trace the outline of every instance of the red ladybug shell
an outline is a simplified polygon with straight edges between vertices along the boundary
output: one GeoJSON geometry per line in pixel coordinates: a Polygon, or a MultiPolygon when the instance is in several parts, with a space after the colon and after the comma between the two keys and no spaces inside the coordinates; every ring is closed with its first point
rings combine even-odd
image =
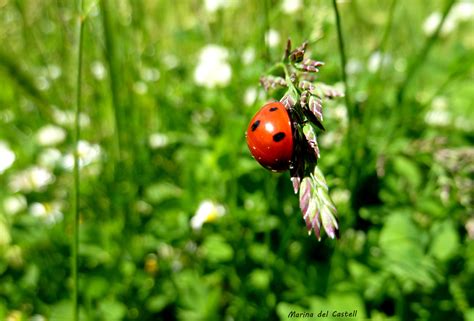
{"type": "Polygon", "coordinates": [[[248,147],[254,158],[263,166],[273,171],[283,171],[289,168],[293,153],[293,134],[290,117],[284,105],[280,102],[272,102],[263,106],[254,116],[250,122],[246,132],[246,138],[248,147]]]}

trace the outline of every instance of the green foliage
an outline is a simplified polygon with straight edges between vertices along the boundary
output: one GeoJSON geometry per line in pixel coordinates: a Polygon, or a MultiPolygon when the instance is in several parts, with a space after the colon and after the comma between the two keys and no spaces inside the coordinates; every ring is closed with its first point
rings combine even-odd
{"type": "Polygon", "coordinates": [[[303,6],[293,13],[284,8],[287,1],[233,1],[215,11],[205,8],[214,1],[84,1],[81,135],[79,149],[80,170],[78,271],[79,285],[75,287],[71,270],[74,217],[74,177],[72,169],[75,130],[74,121],[78,47],[77,28],[79,14],[73,1],[0,1],[0,233],[0,320],[73,320],[74,288],[77,292],[80,320],[288,320],[291,312],[331,313],[325,320],[474,320],[474,291],[473,132],[474,26],[472,1],[337,1],[345,48],[348,97],[324,102],[324,132],[317,133],[321,157],[319,163],[338,211],[340,240],[309,236],[288,173],[276,174],[264,170],[250,157],[243,134],[252,115],[268,100],[258,86],[259,76],[280,57],[287,36],[296,44],[309,40],[309,57],[326,62],[320,82],[342,85],[339,42],[333,6],[330,1],[301,1],[303,6]],[[331,316],[333,311],[357,311],[357,318],[331,316]],[[270,28],[280,34],[279,42],[269,35],[266,46],[265,35],[270,28]],[[447,14],[444,24],[436,33],[436,20],[447,14]]]}

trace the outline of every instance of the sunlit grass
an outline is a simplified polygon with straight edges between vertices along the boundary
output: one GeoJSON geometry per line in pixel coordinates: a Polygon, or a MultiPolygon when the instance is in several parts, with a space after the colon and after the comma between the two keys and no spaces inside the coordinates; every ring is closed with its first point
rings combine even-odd
{"type": "Polygon", "coordinates": [[[72,1],[41,1],[0,1],[0,141],[5,158],[14,153],[0,176],[0,320],[19,315],[26,321],[39,314],[49,319],[98,320],[222,320],[286,320],[290,310],[359,309],[361,318],[435,319],[462,318],[473,313],[468,304],[472,279],[462,266],[472,266],[472,211],[470,167],[472,132],[473,30],[467,7],[460,12],[457,6],[467,1],[383,1],[302,1],[296,12],[286,12],[282,1],[230,1],[230,5],[210,12],[203,1],[72,1]],[[319,242],[308,236],[287,174],[272,174],[260,168],[246,150],[244,132],[251,116],[271,97],[264,97],[257,83],[264,70],[279,59],[288,36],[297,44],[309,39],[312,57],[327,63],[319,75],[321,82],[345,84],[346,98],[327,102],[324,112],[326,132],[319,134],[321,157],[320,163],[341,219],[341,240],[319,242]],[[212,44],[223,49],[232,74],[223,82],[197,82],[195,76],[202,50],[212,44]],[[207,201],[226,214],[200,213],[209,218],[196,229],[191,224],[192,218],[207,201]],[[51,126],[66,134],[62,137],[38,139],[40,131],[51,126]],[[426,27],[428,18],[437,12],[440,24],[426,27]],[[264,43],[268,29],[274,30],[273,43],[264,43]]]}

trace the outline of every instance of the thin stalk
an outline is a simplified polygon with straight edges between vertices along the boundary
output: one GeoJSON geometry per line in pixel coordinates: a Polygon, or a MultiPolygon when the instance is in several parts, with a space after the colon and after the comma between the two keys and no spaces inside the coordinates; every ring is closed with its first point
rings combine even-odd
{"type": "Polygon", "coordinates": [[[264,46],[263,49],[263,57],[265,62],[267,63],[271,61],[270,52],[269,46],[267,40],[267,33],[270,29],[269,16],[270,7],[269,2],[268,0],[264,0],[263,3],[264,8],[264,12],[263,41],[264,46]]]}
{"type": "Polygon", "coordinates": [[[426,40],[422,48],[416,57],[412,62],[409,67],[405,78],[400,87],[397,94],[397,105],[400,106],[404,100],[406,90],[413,79],[417,72],[426,61],[427,56],[430,52],[433,45],[439,37],[440,32],[449,13],[452,7],[456,0],[447,0],[447,3],[442,15],[442,18],[434,33],[426,40]]]}
{"type": "Polygon", "coordinates": [[[77,0],[77,6],[79,15],[78,22],[78,38],[77,61],[76,95],[75,126],[74,143],[75,141],[74,164],[74,186],[73,209],[74,213],[73,218],[73,231],[72,254],[72,268],[73,290],[73,321],[79,321],[79,306],[78,299],[79,283],[78,270],[79,228],[80,186],[79,163],[79,155],[78,146],[80,138],[80,115],[82,107],[82,88],[81,84],[82,76],[83,48],[83,40],[84,18],[82,15],[82,0],[77,0]]]}
{"type": "Polygon", "coordinates": [[[386,24],[384,32],[380,43],[377,50],[382,54],[381,58],[377,67],[376,77],[377,81],[380,77],[381,70],[385,62],[385,55],[383,54],[393,25],[395,9],[396,8],[397,0],[392,0],[392,2],[389,9],[389,15],[387,24],[386,24]]]}
{"type": "Polygon", "coordinates": [[[341,74],[345,89],[345,93],[344,97],[348,116],[348,120],[347,145],[349,157],[348,159],[351,164],[349,175],[349,183],[353,196],[358,178],[358,159],[356,159],[357,153],[357,136],[355,130],[356,118],[360,116],[356,105],[352,105],[350,97],[350,91],[347,79],[346,67],[347,61],[344,41],[340,16],[336,0],[333,0],[333,6],[336,22],[338,41],[338,45],[340,54],[341,74]]]}
{"type": "Polygon", "coordinates": [[[112,104],[115,126],[114,144],[112,151],[115,161],[119,163],[122,159],[121,155],[122,139],[121,132],[122,126],[121,117],[123,116],[122,111],[122,107],[119,93],[120,87],[118,74],[120,69],[117,63],[117,56],[112,26],[112,19],[108,0],[101,0],[100,4],[103,28],[105,41],[106,57],[109,69],[110,77],[110,88],[112,95],[112,104]]]}

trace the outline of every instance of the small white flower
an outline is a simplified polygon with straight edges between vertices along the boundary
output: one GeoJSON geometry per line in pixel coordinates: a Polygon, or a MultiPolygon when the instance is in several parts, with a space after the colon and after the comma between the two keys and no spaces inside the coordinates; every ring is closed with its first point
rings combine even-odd
{"type": "Polygon", "coordinates": [[[228,7],[230,5],[230,1],[228,0],[205,0],[204,2],[204,6],[206,11],[212,13],[224,8],[228,7]]]}
{"type": "Polygon", "coordinates": [[[66,136],[66,132],[63,128],[53,125],[47,125],[39,129],[36,135],[36,139],[38,143],[39,144],[43,146],[49,146],[56,145],[64,141],[66,136]]]}
{"type": "Polygon", "coordinates": [[[9,229],[7,225],[2,221],[4,220],[0,220],[0,249],[5,246],[10,244],[11,240],[11,237],[9,229]]]}
{"type": "Polygon", "coordinates": [[[54,64],[52,64],[47,67],[47,71],[50,78],[54,80],[59,78],[62,74],[62,71],[60,67],[54,64]]]}
{"type": "Polygon", "coordinates": [[[99,61],[94,61],[91,65],[91,71],[94,77],[98,80],[102,80],[104,79],[106,75],[106,71],[105,67],[103,63],[99,61]]]}
{"type": "Polygon", "coordinates": [[[282,3],[282,11],[286,13],[287,14],[292,14],[296,12],[302,8],[302,1],[300,0],[284,0],[282,3]]]}
{"type": "Polygon", "coordinates": [[[474,2],[466,1],[462,1],[464,2],[459,2],[453,5],[453,6],[449,15],[450,18],[457,23],[465,21],[470,21],[474,16],[474,2]]]}
{"type": "Polygon", "coordinates": [[[48,185],[54,183],[55,177],[50,171],[45,168],[37,166],[33,166],[18,173],[12,177],[9,183],[10,188],[14,192],[23,192],[40,191],[48,185]]]}
{"type": "MultiPolygon", "coordinates": [[[[438,27],[439,24],[441,23],[442,15],[440,12],[434,12],[428,16],[425,20],[423,24],[423,30],[426,36],[429,36],[433,34],[438,27]]],[[[444,36],[449,34],[450,33],[455,29],[456,25],[456,21],[451,18],[448,16],[445,20],[442,28],[441,29],[440,34],[444,36]]]]}
{"type": "Polygon", "coordinates": [[[179,60],[178,59],[175,55],[169,54],[165,54],[162,58],[163,65],[168,69],[172,69],[176,68],[179,64],[179,60]]]}
{"type": "Polygon", "coordinates": [[[14,215],[22,211],[26,208],[27,204],[27,201],[25,197],[21,194],[17,194],[17,195],[10,196],[4,199],[3,203],[3,207],[6,213],[11,214],[9,215],[14,215]]]}
{"type": "Polygon", "coordinates": [[[144,80],[150,82],[155,82],[159,80],[161,75],[159,70],[156,68],[145,68],[141,70],[141,76],[143,79],[144,80]]]}
{"type": "Polygon", "coordinates": [[[376,51],[370,56],[367,64],[367,68],[370,72],[374,73],[378,71],[379,68],[383,68],[391,63],[391,58],[389,55],[376,51]]]}
{"type": "Polygon", "coordinates": [[[160,133],[154,133],[149,136],[149,145],[152,149],[156,149],[161,148],[167,145],[168,143],[168,136],[164,134],[160,133]]]}
{"type": "Polygon", "coordinates": [[[430,110],[426,114],[424,119],[426,124],[433,126],[439,126],[441,127],[449,125],[451,121],[451,114],[447,109],[448,105],[448,101],[445,97],[441,96],[439,97],[435,97],[432,102],[430,110]]]}
{"type": "Polygon", "coordinates": [[[11,167],[14,162],[16,158],[15,154],[8,146],[5,142],[1,141],[0,142],[0,174],[1,174],[11,167]]]}
{"type": "Polygon", "coordinates": [[[280,35],[277,30],[271,29],[267,31],[265,35],[265,40],[266,44],[270,47],[276,47],[280,42],[280,35]]]}
{"type": "Polygon", "coordinates": [[[245,105],[250,106],[254,104],[257,98],[258,94],[257,88],[253,87],[248,87],[250,88],[247,88],[244,94],[244,101],[245,105]]]}
{"type": "MultiPolygon", "coordinates": [[[[101,157],[101,149],[100,145],[96,144],[92,144],[86,141],[82,140],[78,142],[78,148],[79,168],[85,167],[93,163],[97,163],[101,157]]],[[[68,170],[72,170],[74,167],[74,157],[73,153],[68,153],[70,154],[65,155],[62,162],[63,167],[68,170]]]]}
{"type": "Polygon", "coordinates": [[[443,127],[449,125],[451,116],[449,112],[445,110],[430,110],[426,115],[424,120],[428,125],[437,126],[443,127]]]}
{"type": "Polygon", "coordinates": [[[51,169],[55,167],[59,162],[61,160],[62,156],[61,152],[58,149],[54,148],[48,148],[44,150],[43,150],[39,156],[38,161],[39,165],[43,166],[43,167],[51,169]]]}
{"type": "Polygon", "coordinates": [[[248,47],[250,48],[246,48],[242,54],[242,60],[243,64],[248,65],[252,63],[255,59],[255,54],[256,56],[255,49],[252,47],[248,47]]]}
{"type": "Polygon", "coordinates": [[[191,227],[195,230],[200,230],[203,224],[207,222],[212,222],[225,215],[226,213],[225,207],[222,205],[209,200],[203,200],[200,204],[195,214],[191,220],[191,227]]]}
{"type": "MultiPolygon", "coordinates": [[[[54,109],[53,112],[53,117],[56,123],[63,126],[68,127],[73,127],[75,124],[75,112],[71,110],[66,110],[54,109]]],[[[90,125],[90,120],[89,116],[83,113],[80,113],[79,118],[80,126],[82,127],[86,127],[90,125]]]]}
{"type": "Polygon", "coordinates": [[[431,109],[434,110],[446,110],[448,106],[448,100],[446,97],[442,96],[436,96],[432,101],[431,105],[431,109]]]}
{"type": "Polygon", "coordinates": [[[43,76],[38,76],[36,79],[36,84],[37,88],[41,91],[45,91],[49,89],[50,87],[50,82],[47,77],[43,76]]]}
{"type": "Polygon", "coordinates": [[[227,61],[228,55],[228,51],[223,47],[215,45],[208,45],[201,50],[199,58],[199,62],[195,70],[194,75],[195,82],[199,85],[209,88],[212,88],[220,86],[226,86],[230,81],[232,73],[231,67],[227,61]]]}
{"type": "Polygon", "coordinates": [[[52,202],[48,203],[34,203],[30,206],[29,211],[32,216],[37,217],[43,220],[48,224],[57,223],[63,219],[62,206],[59,202],[52,202]]]}
{"type": "Polygon", "coordinates": [[[344,106],[346,105],[339,104],[332,110],[334,118],[338,119],[343,125],[346,125],[348,121],[348,119],[347,108],[344,106]]]}
{"type": "Polygon", "coordinates": [[[362,71],[363,67],[362,63],[358,60],[353,58],[351,59],[349,59],[346,66],[346,73],[350,75],[359,73],[362,71]]]}
{"type": "Polygon", "coordinates": [[[43,316],[39,314],[35,314],[37,315],[33,315],[30,320],[31,321],[47,321],[46,317],[43,316]]]}

